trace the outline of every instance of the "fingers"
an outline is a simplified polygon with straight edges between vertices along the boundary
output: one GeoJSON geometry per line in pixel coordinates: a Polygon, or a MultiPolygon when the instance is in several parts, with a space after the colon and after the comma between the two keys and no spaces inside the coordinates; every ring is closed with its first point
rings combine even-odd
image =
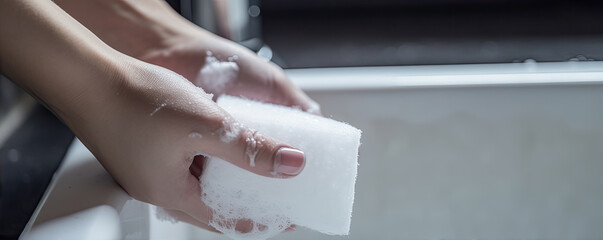
{"type": "MultiPolygon", "coordinates": [[[[264,102],[299,108],[304,111],[317,115],[321,115],[320,106],[295,85],[291,81],[280,67],[273,63],[262,60],[253,53],[245,49],[238,53],[240,60],[236,62],[240,68],[238,83],[231,88],[226,90],[224,93],[235,96],[243,97],[264,102]]],[[[221,94],[214,92],[217,96],[221,94]]]]}
{"type": "Polygon", "coordinates": [[[293,83],[283,71],[277,66],[273,65],[275,69],[274,79],[273,79],[275,86],[274,90],[276,95],[277,95],[276,99],[280,99],[281,101],[276,103],[279,104],[301,108],[301,110],[312,114],[321,116],[322,115],[319,104],[313,100],[304,92],[299,88],[293,84],[293,83]]]}
{"type": "Polygon", "coordinates": [[[320,105],[309,97],[302,91],[298,88],[294,87],[292,95],[291,93],[292,99],[292,104],[290,104],[294,106],[298,106],[302,109],[301,110],[315,115],[322,116],[320,105]]]}
{"type": "MultiPolygon", "coordinates": [[[[222,111],[219,118],[214,120],[216,127],[212,132],[204,134],[199,138],[193,138],[193,144],[197,151],[212,156],[218,157],[248,171],[267,177],[288,178],[298,175],[303,169],[305,165],[305,156],[303,152],[262,134],[241,124],[224,111],[218,107],[218,111],[222,111]]],[[[201,164],[196,164],[194,160],[190,171],[195,175],[199,175],[201,164]]]]}
{"type": "Polygon", "coordinates": [[[185,216],[180,220],[202,227],[202,226],[206,226],[210,228],[210,230],[215,231],[214,229],[209,226],[209,219],[211,219],[212,213],[211,209],[205,205],[201,198],[201,189],[200,185],[199,178],[191,173],[189,174],[184,183],[186,189],[178,200],[178,204],[176,208],[187,215],[191,217],[190,219],[185,216]]]}
{"type": "Polygon", "coordinates": [[[263,176],[285,178],[296,176],[302,171],[305,165],[305,157],[304,153],[285,144],[281,143],[254,130],[242,125],[230,117],[227,117],[223,123],[224,125],[215,148],[211,149],[211,154],[230,162],[235,165],[249,171],[263,176]]]}

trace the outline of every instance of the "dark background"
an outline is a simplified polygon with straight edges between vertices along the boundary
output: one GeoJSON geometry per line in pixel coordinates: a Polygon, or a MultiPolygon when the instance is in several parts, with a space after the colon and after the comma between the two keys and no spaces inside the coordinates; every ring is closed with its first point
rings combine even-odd
{"type": "Polygon", "coordinates": [[[595,59],[603,59],[603,5],[601,1],[557,0],[544,1],[536,0],[420,0],[393,1],[389,0],[353,1],[338,0],[334,1],[309,0],[299,1],[263,0],[261,4],[262,33],[264,40],[283,60],[288,68],[349,66],[487,63],[509,63],[533,59],[537,61],[559,61],[595,59]]]}

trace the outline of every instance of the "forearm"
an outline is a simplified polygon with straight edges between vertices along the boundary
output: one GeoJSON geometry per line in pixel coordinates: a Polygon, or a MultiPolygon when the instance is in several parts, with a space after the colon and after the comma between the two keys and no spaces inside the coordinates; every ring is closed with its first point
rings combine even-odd
{"type": "Polygon", "coordinates": [[[116,51],[107,46],[86,29],[50,1],[21,0],[17,1],[0,1],[0,63],[0,68],[5,75],[43,102],[65,121],[69,121],[82,116],[72,116],[85,113],[86,109],[98,106],[112,86],[117,67],[112,64],[119,55],[116,51]],[[93,76],[102,76],[107,81],[94,81],[93,76]]]}
{"type": "Polygon", "coordinates": [[[155,50],[161,50],[173,45],[173,41],[178,41],[179,37],[201,33],[200,29],[173,11],[166,2],[159,0],[138,0],[134,1],[114,0],[54,0],[58,5],[97,35],[101,39],[115,49],[123,53],[136,58],[142,58],[147,54],[155,50]]]}

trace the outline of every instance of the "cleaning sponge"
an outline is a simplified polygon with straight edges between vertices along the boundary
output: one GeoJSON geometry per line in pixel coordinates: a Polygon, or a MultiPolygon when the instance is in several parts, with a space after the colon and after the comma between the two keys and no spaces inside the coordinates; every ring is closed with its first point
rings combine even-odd
{"type": "Polygon", "coordinates": [[[305,153],[306,161],[304,170],[296,177],[285,179],[264,177],[244,170],[218,158],[210,157],[207,161],[201,176],[202,201],[213,210],[213,217],[209,224],[233,239],[265,239],[280,233],[292,224],[302,226],[332,235],[345,235],[349,233],[354,195],[354,188],[357,172],[357,160],[361,131],[345,123],[309,114],[292,108],[256,102],[228,96],[221,96],[217,103],[242,124],[284,143],[301,150],[305,153]],[[240,233],[234,229],[241,220],[254,222],[253,229],[247,233],[240,233]]]}

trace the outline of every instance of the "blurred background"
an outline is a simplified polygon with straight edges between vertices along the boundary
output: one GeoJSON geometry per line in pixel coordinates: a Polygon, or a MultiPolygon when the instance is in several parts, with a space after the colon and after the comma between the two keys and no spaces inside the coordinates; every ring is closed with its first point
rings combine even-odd
{"type": "Polygon", "coordinates": [[[599,24],[603,19],[603,5],[600,1],[586,0],[395,0],[350,1],[340,0],[323,1],[319,0],[293,1],[265,0],[239,1],[235,0],[215,1],[170,1],[171,5],[192,21],[223,36],[242,43],[258,52],[260,42],[269,47],[274,61],[286,68],[360,66],[489,63],[504,63],[519,62],[531,59],[541,62],[599,59],[603,58],[603,24],[599,24]],[[217,15],[212,18],[212,13],[205,12],[221,1],[223,11],[214,11],[217,15]],[[220,19],[223,26],[217,26],[215,18],[220,19]]]}

